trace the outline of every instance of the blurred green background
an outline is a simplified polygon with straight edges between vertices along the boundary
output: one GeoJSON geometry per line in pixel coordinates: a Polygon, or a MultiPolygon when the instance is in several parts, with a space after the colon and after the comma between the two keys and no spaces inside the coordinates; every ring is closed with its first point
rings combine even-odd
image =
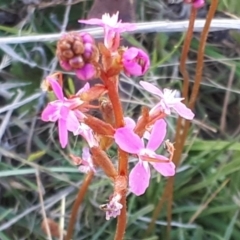
{"type": "MultiPolygon", "coordinates": [[[[81,139],[72,137],[68,148],[63,150],[59,147],[56,127],[52,124],[43,123],[40,118],[40,114],[47,101],[46,97],[40,89],[41,81],[49,74],[60,69],[55,58],[55,42],[37,42],[0,45],[0,240],[22,239],[31,240],[47,239],[41,229],[42,216],[39,195],[43,197],[47,216],[59,222],[63,213],[65,229],[68,222],[71,208],[84,175],[73,166],[68,157],[69,152],[81,155],[81,139]],[[36,183],[39,178],[40,184],[36,183]]],[[[187,140],[179,169],[175,179],[171,240],[240,240],[240,220],[239,216],[240,198],[240,145],[239,141],[240,125],[240,40],[238,31],[223,31],[210,34],[205,53],[205,60],[203,76],[200,92],[195,110],[196,116],[187,140]]],[[[76,20],[86,17],[93,1],[81,1],[71,6],[66,6],[66,1],[0,0],[0,37],[25,35],[29,36],[37,34],[56,33],[66,30],[76,30],[81,27],[76,20]]],[[[146,49],[151,57],[152,67],[144,79],[164,87],[169,87],[181,90],[182,78],[178,68],[184,33],[154,33],[152,34],[138,34],[129,38],[130,42],[136,43],[146,49]]],[[[111,182],[99,171],[93,181],[78,215],[74,239],[110,240],[114,237],[116,220],[106,221],[104,212],[99,209],[99,205],[105,203],[112,191],[111,182]]],[[[156,228],[148,237],[144,235],[154,209],[162,194],[166,180],[153,172],[150,186],[145,195],[138,197],[131,194],[128,197],[128,224],[125,239],[166,240],[166,220],[167,210],[163,209],[156,223],[156,228]]],[[[188,14],[184,13],[185,5],[181,3],[171,4],[159,0],[137,1],[136,14],[136,22],[173,19],[176,21],[188,18],[188,14]]],[[[221,0],[215,18],[237,18],[240,11],[240,1],[232,0],[221,0]]],[[[140,91],[123,100],[128,103],[126,115],[135,116],[140,104],[147,103],[150,107],[154,102],[140,91]]],[[[191,80],[194,79],[199,36],[197,33],[192,42],[187,64],[191,80]]],[[[167,120],[169,125],[168,138],[173,141],[175,134],[176,119],[172,118],[167,120]]],[[[70,75],[65,75],[66,87],[73,89],[74,78],[70,75]]],[[[128,79],[123,76],[122,81],[131,82],[134,88],[138,88],[138,81],[144,78],[128,79]]],[[[199,18],[205,18],[208,5],[199,11],[199,18]]],[[[108,153],[116,164],[115,152],[113,150],[108,153]]]]}

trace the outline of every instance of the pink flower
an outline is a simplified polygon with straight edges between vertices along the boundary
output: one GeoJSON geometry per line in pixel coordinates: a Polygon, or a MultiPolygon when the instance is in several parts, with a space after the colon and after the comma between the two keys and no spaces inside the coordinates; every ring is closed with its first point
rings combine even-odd
{"type": "Polygon", "coordinates": [[[79,169],[80,172],[87,173],[91,171],[93,171],[95,173],[96,171],[95,166],[94,168],[92,157],[89,151],[89,148],[88,147],[84,147],[82,151],[82,159],[81,164],[78,169],[79,169]]]}
{"type": "Polygon", "coordinates": [[[78,135],[80,134],[87,142],[90,148],[94,147],[95,146],[99,146],[99,144],[97,140],[94,135],[93,130],[87,125],[83,123],[80,123],[78,130],[74,133],[74,135],[78,135]]]}
{"type": "Polygon", "coordinates": [[[195,8],[200,8],[204,6],[205,2],[204,0],[185,0],[186,3],[192,3],[195,8]]]}
{"type": "Polygon", "coordinates": [[[159,111],[163,111],[164,112],[168,115],[171,113],[171,109],[175,110],[180,116],[186,119],[191,120],[194,118],[194,113],[190,110],[192,109],[187,108],[184,103],[180,102],[185,98],[179,98],[175,97],[176,91],[173,91],[169,89],[164,89],[163,92],[160,89],[153,85],[149,83],[142,81],[140,81],[140,85],[147,91],[156,95],[161,99],[159,103],[154,107],[151,109],[150,114],[153,114],[159,111]]]}
{"type": "Polygon", "coordinates": [[[126,73],[126,74],[131,75],[139,76],[144,75],[149,68],[150,64],[150,61],[148,56],[143,50],[133,47],[131,47],[124,52],[122,62],[123,60],[124,69],[126,73]]]}
{"type": "Polygon", "coordinates": [[[83,119],[85,117],[83,113],[82,113],[78,110],[71,110],[77,106],[82,104],[81,100],[77,98],[73,99],[68,99],[64,97],[61,86],[59,84],[56,80],[52,78],[48,78],[48,80],[58,100],[49,103],[43,111],[41,115],[41,119],[46,122],[51,121],[49,122],[54,122],[58,121],[58,130],[60,143],[63,149],[66,146],[68,142],[68,131],[74,132],[78,130],[79,126],[79,119],[83,119]]]}
{"type": "Polygon", "coordinates": [[[122,23],[120,19],[118,22],[119,11],[117,13],[112,15],[112,17],[107,13],[105,13],[102,17],[102,19],[92,18],[94,19],[84,20],[79,20],[80,23],[83,23],[93,25],[98,25],[103,27],[104,29],[104,43],[107,48],[113,50],[111,51],[116,51],[119,46],[120,42],[120,33],[128,31],[132,31],[137,27],[133,24],[127,23],[122,23]]]}
{"type": "Polygon", "coordinates": [[[121,210],[123,206],[120,202],[119,202],[121,198],[122,197],[118,194],[111,198],[111,199],[108,204],[104,205],[104,208],[102,208],[105,212],[106,210],[106,220],[110,220],[110,218],[116,218],[119,214],[120,216],[121,210]]]}
{"type": "Polygon", "coordinates": [[[149,185],[150,177],[150,172],[149,163],[161,174],[164,176],[173,176],[175,173],[175,165],[169,159],[164,156],[156,154],[155,152],[162,143],[164,139],[166,134],[166,130],[167,126],[165,120],[159,119],[161,120],[156,121],[151,131],[146,148],[142,139],[138,135],[134,133],[132,129],[128,126],[117,129],[114,137],[116,142],[121,149],[129,153],[138,155],[139,161],[134,167],[131,171],[129,177],[129,181],[130,191],[138,196],[144,193],[149,185]]]}

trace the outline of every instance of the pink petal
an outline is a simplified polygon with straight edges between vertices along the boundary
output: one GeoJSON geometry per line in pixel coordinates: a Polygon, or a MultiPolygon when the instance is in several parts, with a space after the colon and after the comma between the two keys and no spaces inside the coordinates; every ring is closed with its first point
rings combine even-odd
{"type": "Polygon", "coordinates": [[[46,122],[50,121],[53,122],[57,121],[58,117],[58,114],[57,116],[56,111],[58,111],[58,106],[53,104],[55,103],[53,101],[51,104],[50,102],[42,112],[41,117],[42,120],[46,122]]]}
{"type": "Polygon", "coordinates": [[[148,143],[147,144],[147,149],[149,149],[155,151],[158,149],[158,148],[162,143],[166,135],[167,130],[167,126],[166,122],[162,119],[158,120],[157,120],[153,126],[149,139],[148,143]]]}
{"type": "Polygon", "coordinates": [[[193,6],[196,8],[200,8],[204,6],[205,2],[204,0],[195,0],[197,1],[193,2],[193,6]]]}
{"type": "Polygon", "coordinates": [[[126,62],[128,63],[124,63],[124,67],[126,72],[130,74],[135,76],[139,76],[143,75],[142,67],[138,64],[135,62],[126,62]]]}
{"type": "Polygon", "coordinates": [[[136,24],[130,23],[119,23],[119,24],[118,28],[119,32],[134,31],[137,27],[136,24]]]}
{"type": "Polygon", "coordinates": [[[146,190],[149,185],[150,177],[150,170],[148,165],[146,162],[145,164],[139,161],[134,167],[131,171],[129,175],[129,183],[130,191],[134,193],[134,194],[138,196],[144,194],[146,190]]]}
{"type": "MultiPolygon", "coordinates": [[[[157,171],[162,175],[166,177],[175,175],[175,166],[173,162],[160,163],[150,162],[150,163],[155,169],[157,171]]],[[[157,156],[159,159],[160,160],[168,160],[167,158],[161,155],[157,155],[157,156]]]]}
{"type": "Polygon", "coordinates": [[[69,115],[70,110],[69,109],[69,108],[63,105],[60,107],[60,113],[59,111],[60,117],[60,118],[65,120],[66,121],[69,115]]]}
{"type": "Polygon", "coordinates": [[[90,84],[87,82],[75,95],[77,96],[83,93],[88,91],[90,88],[90,84]]]}
{"type": "Polygon", "coordinates": [[[80,124],[77,117],[76,116],[74,112],[75,111],[72,111],[70,110],[67,117],[67,123],[66,121],[68,131],[70,131],[74,133],[77,132],[80,126],[80,124]]]}
{"type": "Polygon", "coordinates": [[[60,60],[59,62],[61,67],[66,71],[70,71],[72,68],[67,61],[64,61],[60,60]]]}
{"type": "Polygon", "coordinates": [[[144,148],[143,142],[142,141],[139,136],[134,133],[133,130],[128,127],[125,127],[117,129],[114,135],[115,140],[121,149],[129,153],[136,154],[138,154],[142,148],[144,148]]]}
{"type": "Polygon", "coordinates": [[[62,87],[60,85],[55,79],[48,77],[48,81],[49,81],[54,92],[56,96],[59,100],[64,100],[64,96],[63,94],[62,87]]]}
{"type": "Polygon", "coordinates": [[[86,20],[78,20],[79,23],[82,23],[92,25],[97,25],[104,26],[104,24],[102,20],[103,19],[93,18],[92,19],[86,20]]]}
{"type": "Polygon", "coordinates": [[[138,76],[145,74],[148,69],[150,65],[150,61],[147,53],[140,49],[139,48],[131,47],[124,52],[122,62],[123,60],[124,69],[127,74],[138,76]]]}
{"type": "Polygon", "coordinates": [[[180,102],[179,103],[175,103],[173,107],[174,110],[182,117],[186,119],[191,120],[193,119],[195,115],[192,111],[192,110],[186,107],[184,103],[180,102]]]}
{"type": "Polygon", "coordinates": [[[151,93],[155,94],[162,98],[163,98],[163,92],[158,88],[152,84],[144,81],[140,81],[140,85],[146,90],[151,93]]]}
{"type": "Polygon", "coordinates": [[[84,121],[82,120],[86,117],[82,112],[78,110],[74,110],[74,112],[76,116],[79,120],[80,121],[84,121]]]}
{"type": "Polygon", "coordinates": [[[150,113],[149,111],[150,115],[154,115],[163,111],[164,111],[163,107],[164,109],[162,102],[162,100],[154,106],[150,111],[150,113]]]}
{"type": "Polygon", "coordinates": [[[78,169],[81,173],[87,173],[91,171],[91,169],[89,165],[88,166],[84,160],[82,161],[82,165],[79,166],[78,169]]]}
{"type": "Polygon", "coordinates": [[[136,125],[135,121],[131,118],[129,117],[125,117],[124,119],[126,126],[132,129],[134,129],[136,125]]]}
{"type": "Polygon", "coordinates": [[[91,157],[89,150],[89,148],[88,147],[84,147],[82,150],[82,157],[84,160],[88,160],[89,157],[91,157]]]}
{"type": "Polygon", "coordinates": [[[134,47],[132,47],[128,49],[124,52],[123,57],[127,60],[131,60],[135,58],[135,56],[136,58],[139,52],[139,49],[134,47]]]}
{"type": "Polygon", "coordinates": [[[77,69],[75,72],[77,76],[80,80],[82,80],[86,81],[91,79],[95,76],[96,72],[96,70],[94,66],[92,64],[88,63],[89,64],[85,64],[81,69],[77,69]]]}
{"type": "Polygon", "coordinates": [[[65,148],[68,142],[68,133],[66,123],[67,122],[63,119],[59,119],[58,123],[58,127],[59,137],[60,143],[63,149],[64,148],[65,148]]]}

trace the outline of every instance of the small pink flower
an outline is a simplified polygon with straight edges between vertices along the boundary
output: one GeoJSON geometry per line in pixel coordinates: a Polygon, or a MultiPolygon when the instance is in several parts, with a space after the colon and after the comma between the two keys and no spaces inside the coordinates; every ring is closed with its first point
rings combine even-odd
{"type": "Polygon", "coordinates": [[[111,198],[111,199],[108,204],[105,205],[103,210],[107,211],[106,212],[106,220],[110,220],[110,218],[116,218],[119,214],[120,216],[121,210],[123,207],[123,206],[119,201],[121,200],[121,196],[118,194],[111,198]]]}
{"type": "Polygon", "coordinates": [[[94,19],[84,20],[79,20],[80,23],[83,23],[93,25],[98,25],[103,27],[104,29],[104,43],[107,48],[113,51],[116,51],[119,46],[120,42],[120,33],[128,31],[132,31],[137,28],[134,24],[126,23],[122,23],[120,19],[118,22],[119,11],[117,13],[112,15],[112,17],[107,13],[105,13],[102,17],[102,19],[92,18],[94,19]]]}
{"type": "Polygon", "coordinates": [[[175,97],[176,91],[175,91],[168,89],[164,89],[163,92],[160,89],[153,85],[147,82],[141,81],[140,80],[140,85],[147,91],[156,95],[161,99],[159,103],[151,109],[150,114],[154,114],[155,112],[162,111],[166,113],[167,115],[171,114],[171,109],[175,110],[180,116],[186,119],[191,120],[194,118],[194,113],[190,110],[192,109],[187,108],[184,103],[180,102],[185,98],[179,98],[175,97]]]}
{"type": "Polygon", "coordinates": [[[122,62],[123,60],[124,71],[125,69],[126,74],[130,75],[139,76],[144,75],[149,68],[150,64],[150,61],[148,56],[143,50],[133,47],[131,47],[124,52],[122,62]]]}
{"type": "Polygon", "coordinates": [[[173,176],[175,173],[175,167],[174,163],[164,156],[156,154],[155,152],[162,143],[165,137],[167,127],[166,123],[162,118],[154,123],[148,142],[145,148],[143,140],[138,135],[134,133],[132,127],[127,126],[117,129],[114,137],[116,142],[121,149],[129,153],[138,155],[139,161],[131,171],[129,177],[129,181],[130,191],[138,196],[143,194],[149,186],[150,176],[150,172],[149,163],[161,174],[164,176],[173,176]]]}
{"type": "Polygon", "coordinates": [[[43,111],[41,115],[41,119],[46,122],[51,121],[49,122],[54,122],[58,121],[58,130],[60,143],[63,149],[64,148],[65,148],[68,142],[68,131],[74,132],[78,130],[79,126],[79,119],[83,119],[85,116],[83,113],[78,110],[71,110],[77,106],[82,104],[81,100],[76,98],[74,99],[68,99],[64,97],[61,86],[60,85],[55,79],[49,78],[48,79],[48,80],[58,100],[49,103],[43,111]]]}
{"type": "Polygon", "coordinates": [[[95,166],[94,168],[92,157],[89,151],[89,148],[88,147],[84,147],[82,151],[82,159],[81,164],[78,169],[79,169],[80,172],[87,173],[91,171],[93,171],[95,173],[96,171],[95,166]]]}

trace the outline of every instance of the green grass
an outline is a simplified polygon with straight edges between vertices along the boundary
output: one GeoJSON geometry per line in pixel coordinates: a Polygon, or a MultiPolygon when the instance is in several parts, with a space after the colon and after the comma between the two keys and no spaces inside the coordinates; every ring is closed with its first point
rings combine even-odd
{"type": "MultiPolygon", "coordinates": [[[[53,63],[55,43],[28,43],[11,45],[15,55],[11,58],[10,64],[3,67],[0,73],[0,120],[8,123],[4,129],[0,123],[0,240],[31,239],[42,240],[47,238],[41,230],[42,213],[39,195],[43,196],[46,215],[58,223],[64,210],[64,226],[66,230],[69,219],[71,208],[84,175],[78,172],[77,168],[73,166],[68,158],[69,151],[73,151],[77,154],[81,154],[81,140],[72,137],[70,146],[66,151],[60,148],[57,139],[56,127],[42,122],[39,117],[45,102],[44,97],[39,95],[41,80],[51,71],[56,70],[53,63]],[[14,101],[20,91],[21,95],[18,106],[14,101]],[[40,172],[41,188],[37,182],[37,172],[40,172]],[[19,61],[17,57],[25,59],[24,63],[19,61]]],[[[240,204],[240,149],[239,136],[240,102],[240,84],[239,79],[240,73],[239,54],[235,51],[239,46],[236,41],[233,49],[221,44],[207,44],[203,80],[195,111],[196,118],[188,137],[181,163],[175,180],[171,240],[239,240],[240,232],[239,210],[240,204]],[[228,99],[227,111],[223,113],[224,98],[227,92],[231,92],[228,99]],[[226,119],[225,127],[221,128],[221,117],[226,119]],[[229,85],[232,76],[234,81],[229,85]]],[[[99,171],[93,181],[78,215],[74,239],[112,240],[115,232],[116,220],[106,221],[104,214],[98,206],[105,203],[112,191],[111,182],[99,171]]],[[[125,239],[140,239],[149,240],[166,239],[167,211],[165,207],[158,218],[154,232],[145,237],[145,233],[153,212],[163,192],[166,180],[153,172],[151,185],[145,195],[138,197],[131,194],[128,197],[128,224],[125,239]]],[[[149,51],[152,61],[152,67],[145,79],[161,86],[181,89],[182,80],[177,65],[181,50],[182,34],[162,34],[145,35],[146,40],[154,42],[152,46],[144,42],[144,47],[149,51]]],[[[23,24],[22,33],[29,34],[59,32],[66,6],[57,6],[35,11],[31,18],[23,24]]],[[[85,8],[90,4],[80,3],[72,7],[68,20],[68,29],[78,29],[77,19],[85,15],[85,8]]],[[[140,102],[151,106],[154,100],[139,90],[139,94],[133,97],[129,105],[128,114],[133,114],[140,102]]],[[[240,2],[233,0],[223,0],[218,8],[239,16],[240,2]]],[[[188,65],[191,80],[195,73],[196,50],[199,44],[197,38],[192,42],[188,65]]],[[[0,25],[0,37],[9,35],[18,36],[19,26],[10,26],[0,25]]],[[[146,19],[148,9],[143,1],[139,2],[138,19],[146,19]]],[[[168,138],[174,140],[176,119],[171,118],[167,120],[169,125],[168,138]]],[[[2,8],[8,7],[11,1],[3,1],[2,8]]],[[[139,80],[128,80],[137,88],[139,80]]],[[[4,57],[3,47],[0,46],[0,60],[4,57]]],[[[70,93],[74,89],[69,79],[70,93]]],[[[114,164],[117,157],[113,157],[114,164]]],[[[115,152],[110,152],[111,157],[115,152]]]]}

